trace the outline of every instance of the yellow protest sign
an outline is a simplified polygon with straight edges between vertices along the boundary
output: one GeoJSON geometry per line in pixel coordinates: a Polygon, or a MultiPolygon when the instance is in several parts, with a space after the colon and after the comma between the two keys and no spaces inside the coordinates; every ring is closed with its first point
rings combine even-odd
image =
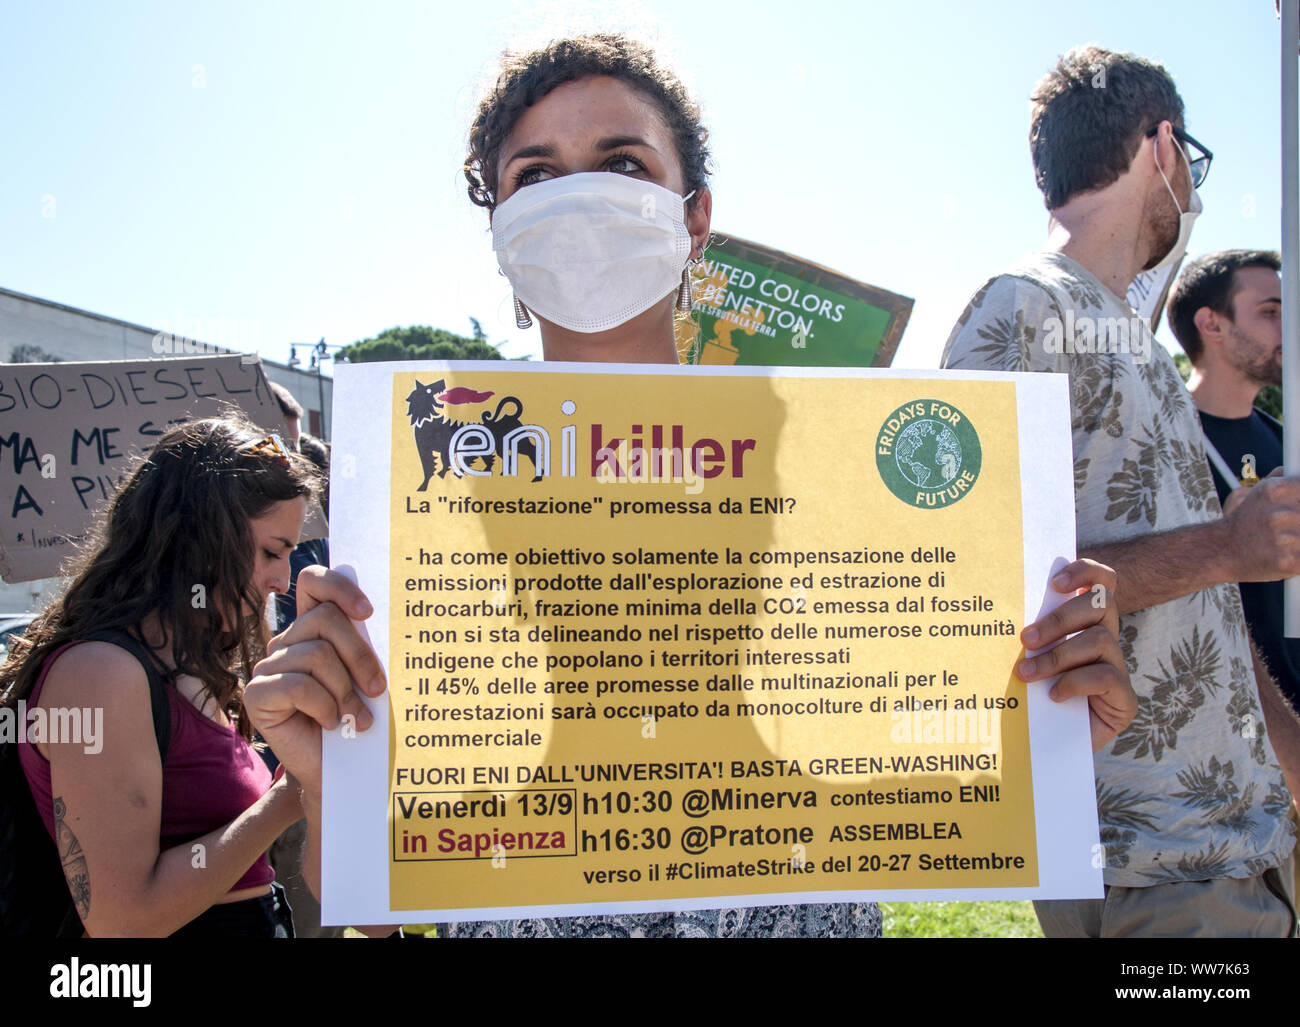
{"type": "Polygon", "coordinates": [[[1020,626],[1038,611],[1052,562],[1073,557],[1072,497],[1064,388],[1029,376],[737,371],[466,365],[358,365],[336,381],[335,548],[378,608],[369,626],[391,681],[375,730],[326,739],[326,914],[358,921],[432,919],[699,907],[891,894],[1093,894],[1100,880],[1087,858],[1096,836],[1085,710],[1049,710],[1042,689],[1012,677],[1020,626]],[[1075,763],[1044,781],[1031,757],[1032,735],[1053,745],[1075,763]],[[1068,822],[1069,870],[1041,821],[1068,822]],[[1040,444],[1054,437],[1065,446],[1045,455],[1040,444]]]}

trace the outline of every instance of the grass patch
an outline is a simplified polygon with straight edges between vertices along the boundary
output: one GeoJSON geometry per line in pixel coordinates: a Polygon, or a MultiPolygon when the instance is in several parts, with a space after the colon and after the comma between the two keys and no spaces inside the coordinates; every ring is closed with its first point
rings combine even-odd
{"type": "Polygon", "coordinates": [[[983,902],[897,902],[880,904],[884,920],[883,933],[885,937],[914,938],[970,938],[977,937],[1030,938],[1043,936],[1030,901],[987,901],[983,902]]]}

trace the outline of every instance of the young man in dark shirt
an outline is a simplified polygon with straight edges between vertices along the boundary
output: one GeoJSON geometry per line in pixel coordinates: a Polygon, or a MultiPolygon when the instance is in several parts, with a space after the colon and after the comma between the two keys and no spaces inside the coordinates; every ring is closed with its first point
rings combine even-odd
{"type": "MultiPolygon", "coordinates": [[[[1282,466],[1282,424],[1252,405],[1262,388],[1282,383],[1280,259],[1276,251],[1226,250],[1200,257],[1185,268],[1171,292],[1169,308],[1170,326],[1194,366],[1188,386],[1201,419],[1214,481],[1222,504],[1231,491],[1282,466]]],[[[1300,644],[1284,637],[1281,581],[1240,583],[1244,611],[1255,645],[1292,705],[1300,709],[1300,644]]]]}

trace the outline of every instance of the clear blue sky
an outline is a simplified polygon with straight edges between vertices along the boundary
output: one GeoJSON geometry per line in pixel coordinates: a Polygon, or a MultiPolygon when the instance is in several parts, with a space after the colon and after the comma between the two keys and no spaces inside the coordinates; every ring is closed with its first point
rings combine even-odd
{"type": "Polygon", "coordinates": [[[459,169],[471,110],[503,47],[596,27],[631,29],[655,44],[703,102],[716,153],[714,228],[767,243],[917,299],[897,364],[930,367],[966,298],[992,271],[1042,243],[1047,217],[1032,178],[1027,142],[1029,90],[1062,50],[1085,41],[1161,59],[1171,68],[1186,103],[1188,130],[1216,153],[1191,250],[1279,245],[1279,31],[1271,0],[902,2],[692,2],[451,4],[394,0],[298,2],[0,2],[0,286],[145,324],[195,332],[210,342],[253,342],[265,357],[284,361],[291,341],[348,343],[398,324],[425,323],[467,334],[474,315],[508,356],[539,351],[537,332],[515,329],[505,281],[497,272],[484,212],[468,203],[459,169]]]}

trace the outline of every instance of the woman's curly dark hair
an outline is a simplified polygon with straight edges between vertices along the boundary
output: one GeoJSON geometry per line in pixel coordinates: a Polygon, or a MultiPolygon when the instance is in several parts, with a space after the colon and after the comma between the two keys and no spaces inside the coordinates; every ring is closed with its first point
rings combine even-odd
{"type": "Polygon", "coordinates": [[[526,53],[506,52],[497,82],[479,104],[469,135],[469,150],[463,169],[469,183],[468,194],[474,204],[491,209],[495,208],[501,148],[524,111],[564,83],[596,76],[610,76],[628,84],[653,100],[672,133],[681,163],[687,193],[705,186],[712,169],[707,130],[701,123],[701,110],[674,74],[658,65],[650,48],[619,34],[595,34],[552,42],[548,46],[526,53]]]}
{"type": "Polygon", "coordinates": [[[106,629],[122,629],[143,641],[140,625],[156,613],[166,633],[174,670],[165,673],[170,680],[183,673],[198,678],[221,708],[233,716],[243,737],[251,738],[251,726],[243,713],[240,673],[246,681],[265,648],[266,629],[259,616],[262,600],[253,583],[256,554],[250,521],[264,516],[276,502],[303,497],[310,502],[322,488],[319,475],[307,459],[260,444],[266,433],[238,414],[189,422],[165,433],[109,502],[65,593],[51,604],[13,644],[9,659],[0,670],[0,705],[13,706],[30,691],[47,657],[61,646],[106,629]]]}

